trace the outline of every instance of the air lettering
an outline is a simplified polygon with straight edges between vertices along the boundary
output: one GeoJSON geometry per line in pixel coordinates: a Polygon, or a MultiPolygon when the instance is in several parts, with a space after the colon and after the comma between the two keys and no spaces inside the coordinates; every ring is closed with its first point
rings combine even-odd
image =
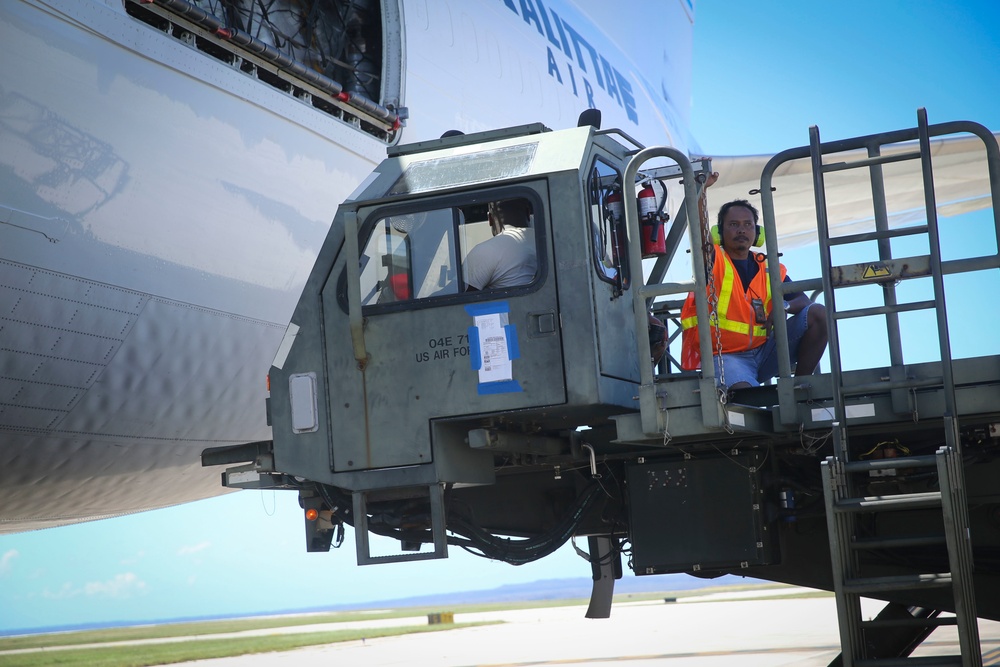
{"type": "Polygon", "coordinates": [[[553,74],[560,84],[564,83],[551,48],[547,46],[548,68],[548,74],[553,77],[553,74]]]}

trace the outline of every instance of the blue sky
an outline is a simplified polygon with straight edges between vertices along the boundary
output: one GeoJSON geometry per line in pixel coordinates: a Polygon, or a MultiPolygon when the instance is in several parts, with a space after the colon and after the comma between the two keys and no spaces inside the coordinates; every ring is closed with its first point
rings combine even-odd
{"type": "MultiPolygon", "coordinates": [[[[329,554],[305,554],[301,515],[293,492],[245,492],[145,514],[19,535],[0,536],[0,631],[92,622],[134,621],[260,611],[379,600],[435,592],[487,588],[509,583],[589,574],[589,567],[567,547],[536,564],[516,567],[475,558],[453,548],[449,560],[357,567],[351,533],[342,548],[329,554]]],[[[917,107],[927,107],[931,121],[974,120],[1000,131],[1000,43],[993,34],[1000,23],[1000,6],[992,2],[869,1],[811,2],[699,2],[695,30],[692,132],[706,154],[768,153],[807,143],[809,125],[818,125],[825,140],[915,126],[917,107]]],[[[980,219],[970,221],[972,231],[953,235],[946,241],[959,253],[990,226],[980,219]]],[[[810,256],[788,253],[789,273],[802,277],[810,256]]],[[[967,345],[997,338],[995,315],[967,345]]]]}

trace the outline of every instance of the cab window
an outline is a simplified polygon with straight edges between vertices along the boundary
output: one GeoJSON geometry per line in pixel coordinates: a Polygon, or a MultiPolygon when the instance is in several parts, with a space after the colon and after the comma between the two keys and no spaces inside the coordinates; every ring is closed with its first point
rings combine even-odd
{"type": "Polygon", "coordinates": [[[460,225],[461,211],[453,208],[438,209],[387,216],[376,221],[360,258],[362,305],[382,304],[459,293],[456,265],[456,228],[460,225]]]}
{"type": "Polygon", "coordinates": [[[621,183],[622,179],[620,171],[601,159],[596,157],[588,178],[587,190],[589,197],[593,266],[599,278],[613,286],[613,292],[617,295],[629,287],[628,271],[626,231],[621,183]]]}
{"type": "Polygon", "coordinates": [[[372,225],[360,255],[360,289],[362,306],[373,306],[456,295],[469,291],[498,289],[532,284],[538,276],[537,253],[532,204],[526,198],[510,197],[494,201],[395,213],[377,218],[372,225]]]}

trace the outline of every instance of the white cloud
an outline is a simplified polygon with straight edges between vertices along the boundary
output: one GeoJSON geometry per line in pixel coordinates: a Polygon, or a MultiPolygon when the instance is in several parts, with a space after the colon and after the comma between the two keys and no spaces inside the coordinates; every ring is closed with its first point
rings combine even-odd
{"type": "Polygon", "coordinates": [[[178,552],[178,555],[183,556],[195,554],[208,548],[211,546],[211,542],[203,542],[196,545],[182,547],[178,552]]]}
{"type": "Polygon", "coordinates": [[[146,584],[133,573],[129,572],[116,575],[114,579],[104,582],[93,582],[85,584],[84,593],[89,596],[103,596],[115,598],[121,598],[130,597],[134,594],[141,594],[146,592],[146,584]]]}
{"type": "Polygon", "coordinates": [[[66,599],[78,596],[83,592],[79,589],[75,589],[71,584],[67,582],[59,589],[53,592],[46,588],[42,594],[43,597],[49,599],[66,599]]]}
{"type": "Polygon", "coordinates": [[[147,585],[132,572],[118,574],[108,581],[100,582],[88,582],[81,587],[77,587],[67,582],[62,587],[55,591],[51,591],[47,589],[43,592],[43,597],[50,599],[66,599],[84,596],[119,598],[126,598],[146,593],[147,585]]]}
{"type": "Polygon", "coordinates": [[[0,575],[4,575],[10,572],[12,568],[14,560],[19,556],[19,552],[15,549],[11,549],[0,556],[0,575]]]}
{"type": "Polygon", "coordinates": [[[119,563],[124,566],[129,566],[138,564],[146,555],[145,551],[139,551],[136,555],[132,557],[124,558],[119,563]]]}

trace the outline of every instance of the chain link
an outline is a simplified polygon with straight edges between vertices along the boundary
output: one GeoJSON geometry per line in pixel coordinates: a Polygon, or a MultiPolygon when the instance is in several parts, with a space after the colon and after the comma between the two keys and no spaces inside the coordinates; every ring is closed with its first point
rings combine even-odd
{"type": "Polygon", "coordinates": [[[716,350],[719,352],[719,368],[720,400],[725,405],[726,399],[724,365],[721,355],[722,348],[721,331],[719,327],[718,304],[718,298],[714,268],[715,253],[711,239],[710,225],[707,207],[707,188],[703,186],[700,195],[699,212],[703,243],[703,253],[705,257],[706,276],[708,281],[709,293],[709,325],[715,329],[715,346],[713,350],[713,364],[716,350]]]}
{"type": "Polygon", "coordinates": [[[718,399],[723,409],[723,420],[724,430],[731,435],[734,431],[729,420],[729,414],[726,406],[728,399],[728,394],[725,381],[724,361],[722,355],[722,347],[721,330],[719,326],[718,301],[718,295],[715,280],[714,263],[716,255],[711,238],[707,201],[707,188],[703,185],[700,195],[699,212],[703,243],[703,253],[705,257],[706,274],[709,290],[709,326],[714,328],[715,338],[712,359],[713,365],[717,355],[719,373],[717,389],[718,399]]]}

